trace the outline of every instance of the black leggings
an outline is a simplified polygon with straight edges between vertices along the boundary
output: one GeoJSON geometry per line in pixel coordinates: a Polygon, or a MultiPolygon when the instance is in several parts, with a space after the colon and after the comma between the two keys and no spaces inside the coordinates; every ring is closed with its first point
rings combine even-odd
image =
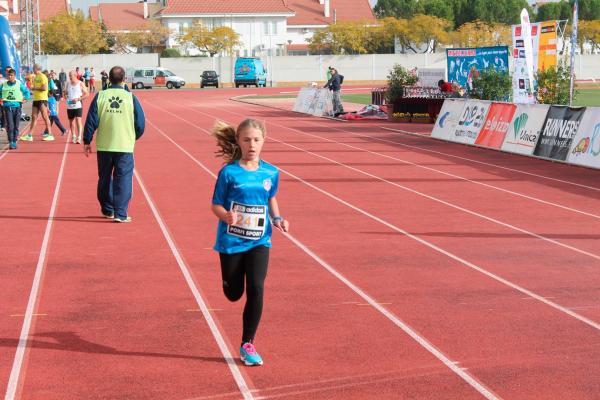
{"type": "Polygon", "coordinates": [[[267,273],[269,254],[269,248],[263,246],[259,246],[245,252],[232,254],[220,253],[221,267],[224,293],[230,301],[236,301],[240,299],[244,292],[244,278],[246,282],[246,303],[243,314],[243,326],[242,343],[253,342],[262,314],[263,305],[264,283],[267,273]]]}

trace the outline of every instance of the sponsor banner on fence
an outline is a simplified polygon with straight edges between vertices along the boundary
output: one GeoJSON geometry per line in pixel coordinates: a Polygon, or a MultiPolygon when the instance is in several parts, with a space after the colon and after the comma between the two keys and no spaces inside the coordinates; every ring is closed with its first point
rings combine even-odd
{"type": "Polygon", "coordinates": [[[538,140],[540,136],[550,105],[530,105],[522,104],[517,106],[513,119],[509,125],[505,140],[502,146],[502,150],[509,152],[527,155],[532,155],[538,140]]]}
{"type": "Polygon", "coordinates": [[[515,113],[517,106],[513,104],[505,103],[492,103],[482,128],[475,142],[476,145],[493,148],[500,149],[503,144],[510,125],[515,113]]]}
{"type": "Polygon", "coordinates": [[[321,117],[326,114],[330,114],[332,110],[332,94],[328,89],[320,88],[306,88],[302,88],[296,99],[293,111],[321,117]]]}
{"type": "Polygon", "coordinates": [[[552,105],[549,110],[539,139],[535,149],[534,154],[537,156],[559,160],[566,161],[568,153],[574,138],[579,128],[581,120],[585,111],[585,107],[579,108],[575,108],[564,106],[556,106],[552,105]]]}
{"type": "Polygon", "coordinates": [[[459,120],[450,136],[450,140],[461,143],[470,144],[474,144],[483,125],[489,110],[491,103],[482,101],[472,100],[468,100],[463,109],[459,120]]]}
{"type": "Polygon", "coordinates": [[[451,137],[459,121],[462,114],[462,111],[466,103],[466,100],[454,99],[445,99],[440,113],[439,113],[432,132],[432,136],[438,138],[448,140],[452,140],[451,137]]]}
{"type": "Polygon", "coordinates": [[[507,46],[498,46],[494,47],[468,48],[446,49],[447,59],[448,81],[457,83],[462,87],[466,89],[472,89],[473,78],[479,74],[479,71],[492,67],[499,71],[503,71],[508,72],[509,65],[508,60],[509,51],[507,46]]]}
{"type": "Polygon", "coordinates": [[[600,108],[593,107],[588,107],[582,119],[578,130],[569,152],[567,161],[570,163],[596,168],[600,168],[600,108]]]}

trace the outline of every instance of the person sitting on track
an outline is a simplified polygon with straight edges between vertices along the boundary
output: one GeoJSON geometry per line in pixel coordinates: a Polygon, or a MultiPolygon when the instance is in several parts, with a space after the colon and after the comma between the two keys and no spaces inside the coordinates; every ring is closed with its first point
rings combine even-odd
{"type": "Polygon", "coordinates": [[[246,289],[246,302],[243,313],[243,330],[240,351],[241,360],[247,365],[263,365],[263,360],[254,347],[254,339],[262,315],[264,284],[267,271],[272,230],[271,223],[279,230],[287,232],[290,224],[281,217],[276,197],[279,179],[279,170],[259,158],[265,138],[265,128],[259,121],[247,119],[236,128],[219,121],[212,130],[220,150],[217,154],[223,158],[227,164],[220,170],[215,186],[212,202],[212,211],[219,219],[216,243],[213,250],[219,251],[224,294],[231,301],[238,301],[246,289]]]}
{"type": "Polygon", "coordinates": [[[91,104],[86,118],[84,138],[84,150],[86,157],[92,153],[91,142],[97,129],[97,136],[96,141],[99,177],[98,181],[97,194],[102,214],[117,223],[131,222],[131,218],[128,214],[128,209],[132,194],[132,182],[134,167],[134,150],[135,142],[143,135],[145,127],[145,119],[144,112],[137,98],[122,87],[125,76],[125,71],[122,67],[114,66],[109,73],[110,87],[96,94],[91,104]]]}

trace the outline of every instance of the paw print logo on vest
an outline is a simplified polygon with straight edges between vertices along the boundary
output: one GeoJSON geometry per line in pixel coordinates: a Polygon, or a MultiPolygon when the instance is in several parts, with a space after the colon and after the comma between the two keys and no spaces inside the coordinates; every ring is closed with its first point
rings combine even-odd
{"type": "Polygon", "coordinates": [[[110,104],[110,108],[115,109],[119,109],[123,101],[117,96],[114,96],[109,99],[110,104]]]}

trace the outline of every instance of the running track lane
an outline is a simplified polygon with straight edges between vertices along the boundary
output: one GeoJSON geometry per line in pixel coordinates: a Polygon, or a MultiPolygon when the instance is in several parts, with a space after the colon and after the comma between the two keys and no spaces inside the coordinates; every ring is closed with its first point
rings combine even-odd
{"type": "MultiPolygon", "coordinates": [[[[504,276],[506,270],[512,270],[511,280],[518,280],[522,274],[522,259],[538,259],[541,264],[530,266],[527,272],[531,274],[530,269],[541,268],[540,274],[544,274],[544,281],[534,280],[533,284],[523,285],[536,291],[546,292],[547,297],[557,297],[562,299],[562,304],[573,308],[594,319],[600,310],[597,304],[599,282],[598,267],[598,256],[592,253],[586,252],[595,258],[591,259],[588,255],[570,254],[571,250],[561,253],[562,259],[550,251],[555,250],[556,243],[542,242],[539,246],[527,239],[539,240],[521,231],[510,228],[492,231],[484,224],[485,228],[478,231],[457,232],[456,222],[470,226],[469,218],[465,218],[464,212],[455,209],[443,210],[446,205],[432,204],[440,209],[439,213],[434,211],[424,214],[418,212],[420,218],[409,231],[428,237],[442,247],[460,255],[467,251],[466,259],[473,261],[470,257],[477,256],[476,264],[486,266],[492,254],[497,253],[500,275],[504,276]],[[564,275],[573,273],[573,266],[577,266],[577,280],[569,287],[565,287],[564,275]],[[477,246],[465,249],[463,237],[479,239],[477,246]],[[431,224],[436,227],[422,234],[420,230],[428,222],[427,218],[431,219],[431,224]],[[447,215],[448,220],[440,223],[437,215],[447,215]],[[554,285],[559,289],[554,293],[547,290],[554,285]],[[555,266],[553,270],[547,272],[547,265],[555,266]],[[444,223],[450,224],[445,230],[444,223]],[[505,239],[503,246],[498,243],[505,239]],[[489,247],[484,246],[486,242],[490,243],[489,247]],[[442,236],[438,242],[437,236],[442,236]],[[503,255],[502,248],[507,253],[503,255]],[[484,237],[486,241],[479,238],[484,237]]],[[[370,165],[356,154],[359,150],[339,150],[334,143],[318,143],[325,149],[320,152],[316,143],[312,142],[309,148],[317,152],[312,155],[330,161],[332,156],[338,159],[347,155],[350,164],[357,162],[370,165]],[[330,157],[322,156],[317,153],[324,153],[330,157]]],[[[350,166],[364,178],[343,178],[355,182],[382,182],[382,176],[359,172],[363,171],[350,166]]],[[[431,201],[418,196],[412,196],[403,201],[409,204],[423,204],[428,208],[431,201]]],[[[388,178],[386,183],[399,187],[405,177],[400,178],[388,178]]],[[[368,185],[363,185],[354,191],[366,191],[362,198],[372,197],[368,185]]],[[[391,174],[390,170],[395,170],[384,163],[377,166],[385,168],[384,174],[391,174]]],[[[302,147],[291,145],[285,151],[303,151],[302,147]]],[[[215,110],[210,110],[211,115],[218,115],[215,110]]],[[[378,199],[370,199],[371,204],[375,204],[378,199]]],[[[273,134],[271,140],[278,140],[273,134]]],[[[402,223],[406,224],[407,219],[403,218],[402,223]]],[[[370,157],[366,153],[360,157],[370,157]]],[[[497,228],[495,222],[491,228],[497,228]]],[[[478,202],[486,203],[479,198],[478,202]]],[[[492,198],[487,202],[494,203],[492,198]]],[[[582,222],[590,224],[586,219],[582,222]]],[[[421,180],[428,180],[424,176],[421,180]]],[[[332,181],[328,177],[325,181],[332,181]]],[[[501,210],[505,215],[506,210],[501,210]]],[[[514,206],[519,208],[518,203],[514,206]]],[[[481,220],[485,223],[490,221],[481,220]]],[[[587,239],[589,235],[582,238],[587,239]]]]}
{"type": "MultiPolygon", "coordinates": [[[[506,314],[514,313],[514,310],[518,310],[525,314],[526,318],[518,313],[513,317],[517,319],[521,324],[525,324],[526,329],[522,332],[526,332],[522,335],[516,335],[520,337],[516,339],[512,337],[510,332],[506,332],[506,326],[503,331],[501,328],[499,331],[498,326],[493,325],[489,327],[490,331],[490,337],[484,336],[489,342],[489,347],[486,349],[489,351],[493,351],[496,356],[500,355],[503,362],[502,365],[507,364],[511,365],[509,369],[510,372],[510,368],[517,368],[516,364],[518,365],[521,361],[523,357],[532,361],[528,361],[532,363],[537,363],[537,366],[543,365],[548,362],[553,363],[553,360],[549,360],[546,358],[540,357],[538,353],[535,352],[542,348],[546,351],[557,351],[554,348],[557,339],[560,343],[560,341],[565,341],[569,343],[573,340],[573,335],[583,335],[583,340],[589,342],[589,331],[584,333],[580,332],[581,326],[575,322],[571,321],[565,321],[564,318],[558,322],[556,319],[556,315],[550,310],[544,309],[544,306],[534,306],[528,311],[527,303],[520,298],[519,297],[517,302],[513,293],[513,301],[515,301],[515,305],[511,304],[506,305],[500,304],[503,313],[508,313],[506,314]],[[568,329],[568,333],[561,335],[559,339],[553,338],[548,338],[548,330],[552,331],[555,325],[564,331],[564,327],[563,324],[566,324],[571,327],[568,329]],[[520,340],[522,341],[523,350],[523,354],[520,354],[520,358],[514,359],[515,353],[510,351],[515,344],[515,340],[520,340]],[[501,332],[505,335],[503,340],[508,342],[505,349],[501,346],[499,347],[495,340],[494,333],[497,337],[497,332],[501,332]],[[530,331],[533,331],[534,336],[537,340],[538,335],[540,342],[539,347],[535,345],[535,351],[532,351],[532,347],[531,342],[533,339],[530,331]],[[548,324],[547,330],[542,329],[539,327],[544,325],[544,324],[548,324]],[[539,314],[541,311],[543,314],[541,317],[539,314]],[[538,324],[539,321],[542,324],[538,324]],[[523,309],[525,306],[525,310],[523,309]]],[[[565,388],[564,385],[560,384],[561,389],[563,392],[569,390],[573,390],[579,395],[590,393],[590,385],[593,386],[593,382],[583,382],[583,389],[577,385],[573,385],[574,387],[565,388]]],[[[379,290],[376,288],[381,286],[381,281],[389,282],[393,280],[394,273],[386,278],[384,275],[374,274],[376,282],[374,282],[374,286],[378,286],[373,289],[375,290],[379,290]],[[383,279],[379,279],[382,277],[383,275],[383,279]]],[[[522,377],[523,381],[529,381],[542,382],[544,383],[539,385],[541,388],[548,387],[548,382],[538,379],[541,377],[533,375],[534,376],[522,377]]],[[[566,365],[555,366],[558,375],[571,371],[572,366],[566,365]],[[564,367],[565,371],[561,371],[564,367]]],[[[319,224],[316,223],[312,225],[315,226],[321,227],[328,226],[339,226],[339,216],[336,212],[336,223],[328,224],[326,220],[319,224]]],[[[180,132],[189,132],[189,127],[187,130],[182,126],[180,126],[174,121],[169,122],[173,125],[173,129],[180,132]]],[[[332,211],[322,210],[324,211],[318,212],[321,210],[315,210],[315,214],[322,218],[327,215],[332,213],[332,211]]],[[[489,324],[485,323],[483,325],[479,324],[473,324],[473,330],[474,332],[489,324]]],[[[351,264],[352,258],[357,255],[350,250],[347,254],[349,254],[348,259],[349,265],[353,265],[351,264]]],[[[468,347],[468,344],[472,343],[473,338],[469,336],[467,342],[468,343],[461,343],[460,348],[468,347]]],[[[458,285],[456,292],[456,295],[461,295],[459,294],[466,290],[462,285],[458,285]]],[[[573,349],[571,345],[569,344],[570,347],[565,350],[568,354],[572,352],[577,353],[577,349],[573,349]]],[[[321,236],[329,237],[329,235],[323,235],[322,232],[315,232],[315,236],[310,237],[323,237],[321,236]]],[[[583,363],[581,357],[573,364],[580,367],[583,363]]],[[[497,289],[494,289],[490,294],[494,300],[498,300],[493,296],[497,296],[497,289]]],[[[488,301],[480,302],[483,304],[479,304],[476,300],[475,303],[479,306],[485,307],[486,303],[490,303],[489,299],[488,301]]],[[[488,372],[490,376],[497,376],[498,372],[493,370],[488,372]]],[[[483,291],[480,287],[479,290],[473,290],[473,294],[470,293],[470,296],[482,292],[483,291]]],[[[356,261],[356,268],[362,267],[369,263],[362,264],[356,261]]],[[[514,382],[514,381],[509,384],[514,384],[514,388],[518,388],[518,382],[514,382]]],[[[340,244],[345,242],[342,240],[336,242],[335,246],[339,246],[340,244]]],[[[494,317],[493,312],[490,317],[488,309],[487,315],[487,319],[494,317]]],[[[185,136],[186,140],[191,140],[189,134],[181,136],[185,136]]],[[[506,325],[510,326],[514,326],[516,325],[506,321],[506,325]]],[[[454,325],[454,331],[456,331],[456,320],[452,321],[454,325]]],[[[348,244],[351,248],[357,244],[355,243],[348,244]]],[[[393,254],[388,255],[388,259],[393,259],[393,254]]],[[[433,308],[441,306],[438,304],[433,304],[433,308]]],[[[448,314],[442,312],[441,316],[442,318],[448,314]]],[[[305,206],[307,202],[306,201],[302,201],[302,206],[305,206]]],[[[204,147],[212,141],[208,140],[208,143],[203,143],[204,147]]],[[[296,192],[292,197],[299,197],[296,192]]],[[[309,202],[307,203],[314,204],[318,204],[318,202],[309,202]]],[[[335,233],[333,231],[331,237],[335,237],[335,233]]],[[[508,377],[511,373],[507,371],[506,374],[508,377]]],[[[448,331],[452,331],[452,326],[450,326],[448,331]]],[[[274,149],[273,153],[278,153],[278,151],[274,149]]],[[[466,328],[466,332],[470,332],[472,331],[466,328]]],[[[482,282],[488,285],[489,287],[489,282],[482,282]]],[[[330,248],[335,244],[330,243],[330,248]]],[[[389,249],[389,244],[383,247],[386,247],[389,249]]],[[[531,389],[534,389],[538,386],[536,385],[531,389]]],[[[483,340],[482,338],[478,338],[479,341],[483,340]]],[[[579,339],[575,342],[580,343],[579,339]]],[[[394,288],[388,288],[388,289],[394,290],[394,288]]],[[[456,309],[454,315],[457,315],[456,309]]],[[[468,280],[473,279],[471,276],[468,280]]],[[[464,275],[462,279],[466,279],[464,275]]],[[[439,301],[439,297],[435,300],[439,301]]],[[[337,262],[332,264],[337,265],[337,262]]],[[[439,331],[444,332],[444,329],[439,331]]],[[[307,197],[303,195],[302,198],[307,197]]],[[[457,283],[463,283],[461,282],[454,282],[457,283]]],[[[210,122],[206,125],[210,125],[210,122]]],[[[311,242],[308,239],[307,242],[311,242]]],[[[342,250],[340,253],[344,253],[342,250]]],[[[431,308],[425,308],[429,310],[431,308]]],[[[460,315],[460,312],[457,313],[460,315]]],[[[488,287],[488,291],[490,290],[488,287]]],[[[411,301],[414,299],[410,299],[411,301]]],[[[484,356],[484,360],[486,359],[484,356]]],[[[506,384],[508,385],[508,381],[506,384]]],[[[551,388],[554,390],[555,388],[551,388]]],[[[535,391],[532,393],[536,393],[535,391]]]]}
{"type": "Polygon", "coordinates": [[[73,145],[69,155],[61,197],[49,250],[45,276],[38,306],[35,328],[31,333],[27,361],[22,371],[20,399],[83,399],[126,398],[130,399],[165,398],[179,399],[227,393],[238,393],[228,398],[239,398],[240,394],[203,318],[195,310],[197,306],[138,187],[131,210],[135,223],[118,225],[101,218],[95,197],[96,169],[95,155],[88,160],[84,157],[80,146],[73,145]]]}
{"type": "MultiPolygon", "coordinates": [[[[482,398],[477,393],[405,335],[399,334],[399,329],[369,307],[358,305],[360,299],[289,242],[276,235],[266,292],[266,309],[256,343],[265,358],[266,367],[247,370],[261,397],[312,398],[316,395],[331,398],[396,398],[400,395],[422,398],[453,398],[458,394],[464,398],[482,398]],[[366,357],[364,351],[375,354],[387,354],[390,348],[398,349],[396,357],[366,357]],[[372,341],[372,329],[377,326],[378,340],[372,341]]],[[[147,177],[146,182],[152,192],[156,193],[155,199],[181,250],[195,270],[204,293],[217,310],[216,314],[232,342],[241,335],[241,303],[231,304],[223,297],[216,254],[211,249],[216,221],[208,208],[214,180],[154,129],[152,125],[145,143],[138,149],[138,169],[147,177]],[[161,167],[147,150],[154,147],[177,173],[177,179],[161,173],[161,167]]],[[[168,132],[181,131],[175,122],[168,122],[168,132]]],[[[212,148],[206,148],[212,163],[218,168],[219,161],[213,158],[212,148]]],[[[196,142],[196,137],[183,135],[182,145],[186,145],[186,140],[196,142]]],[[[159,125],[167,125],[163,120],[159,125]]]]}
{"type": "Polygon", "coordinates": [[[57,178],[65,145],[62,141],[42,142],[38,135],[33,143],[20,143],[18,151],[9,151],[0,161],[0,168],[3,172],[2,208],[0,228],[0,253],[2,257],[0,264],[0,289],[3,312],[0,317],[0,393],[5,393],[15,354],[15,341],[19,338],[29,295],[41,248],[53,197],[57,184],[57,178]]]}

